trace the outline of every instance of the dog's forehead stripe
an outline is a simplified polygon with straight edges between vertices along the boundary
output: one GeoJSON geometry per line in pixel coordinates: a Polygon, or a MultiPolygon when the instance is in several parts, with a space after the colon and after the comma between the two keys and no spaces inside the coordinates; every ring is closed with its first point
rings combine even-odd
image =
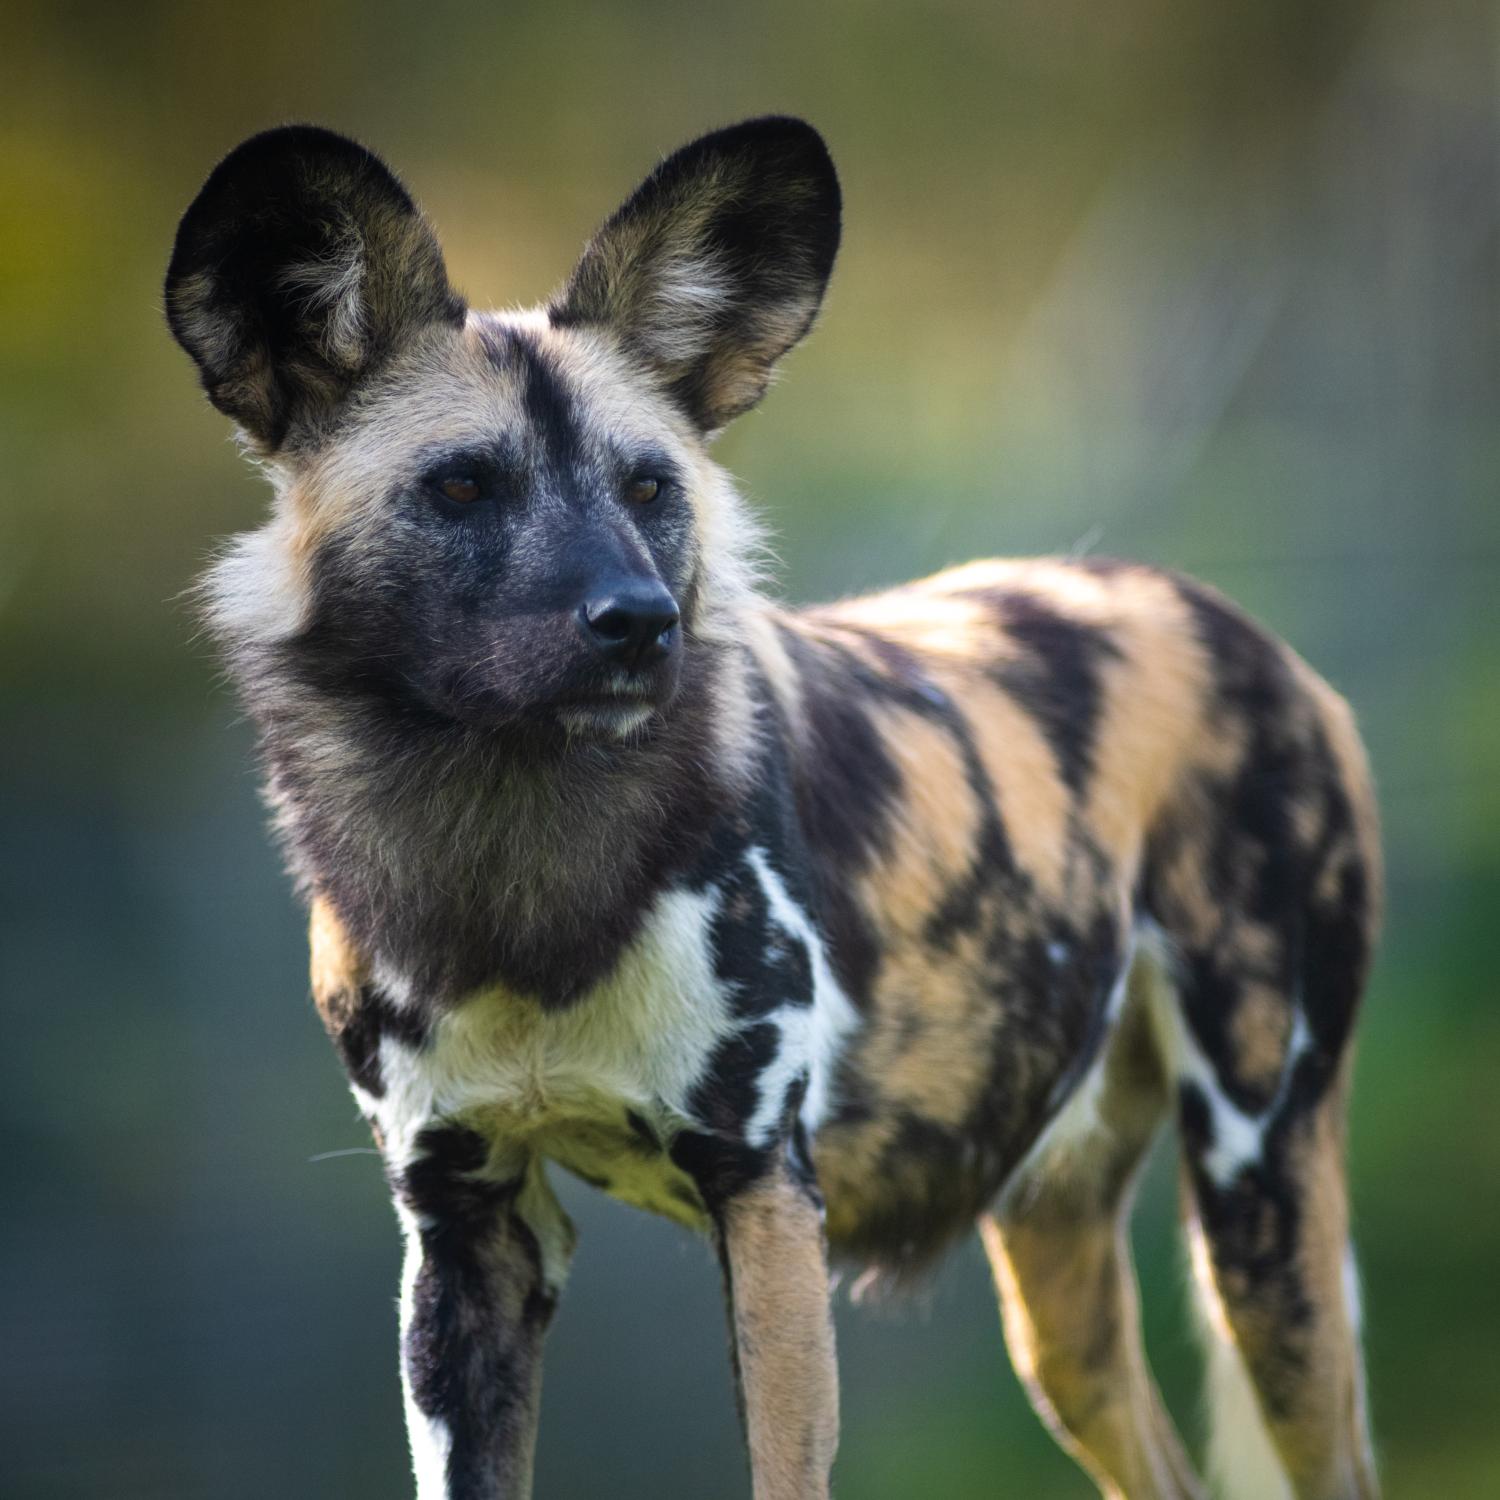
{"type": "Polygon", "coordinates": [[[560,473],[578,461],[583,449],[582,426],[578,409],[567,383],[555,363],[527,336],[519,332],[512,335],[521,363],[523,375],[522,394],[523,408],[549,464],[560,473]]]}
{"type": "Polygon", "coordinates": [[[478,322],[476,330],[480,348],[491,367],[517,380],[522,410],[548,465],[559,473],[576,464],[585,451],[585,428],[580,397],[554,357],[528,329],[496,320],[478,322]]]}

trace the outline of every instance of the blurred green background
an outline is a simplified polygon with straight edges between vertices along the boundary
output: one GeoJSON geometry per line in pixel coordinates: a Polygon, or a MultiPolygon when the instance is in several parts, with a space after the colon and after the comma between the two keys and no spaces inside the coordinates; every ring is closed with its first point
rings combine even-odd
{"type": "MultiPolygon", "coordinates": [[[[393,1347],[398,1243],[377,1165],[307,1002],[300,918],[262,830],[249,738],[179,597],[220,535],[255,524],[265,498],[160,322],[159,284],[176,218],[217,156],[256,128],[309,117],[359,135],[393,160],[441,228],[455,280],[480,304],[537,300],[563,276],[584,236],[662,151],[711,126],[766,109],[804,113],[827,133],[846,182],[846,248],[821,328],[763,407],[724,438],[720,452],[775,523],[784,589],[797,600],[872,586],[980,553],[1085,550],[1170,562],[1219,583],[1298,645],[1357,705],[1382,784],[1391,871],[1390,933],[1368,1005],[1351,1143],[1376,1424],[1391,1495],[1465,1500],[1500,1495],[1500,1023],[1493,944],[1500,901],[1499,116],[1494,8],[1461,0],[948,0],[930,5],[769,3],[573,6],[270,0],[260,6],[11,4],[0,19],[0,1496],[230,1499],[408,1495],[393,1347]]],[[[570,1187],[584,1243],[550,1349],[538,1487],[546,1497],[745,1496],[713,1263],[679,1233],[570,1187]]],[[[848,1500],[1092,1494],[1032,1418],[1010,1373],[977,1251],[966,1246],[915,1304],[840,1311],[846,1418],[838,1490],[848,1500]]],[[[1200,1439],[1195,1356],[1182,1306],[1167,1149],[1148,1178],[1136,1231],[1152,1355],[1179,1420],[1200,1439]]]]}

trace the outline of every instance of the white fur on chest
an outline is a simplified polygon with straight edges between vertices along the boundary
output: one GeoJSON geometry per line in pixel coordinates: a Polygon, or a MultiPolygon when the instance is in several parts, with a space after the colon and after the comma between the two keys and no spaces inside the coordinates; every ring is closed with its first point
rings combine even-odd
{"type": "MultiPolygon", "coordinates": [[[[417,1154],[419,1132],[438,1122],[462,1122],[486,1135],[501,1153],[511,1146],[554,1159],[630,1201],[671,1213],[683,1203],[680,1176],[664,1156],[654,1163],[641,1157],[653,1138],[665,1146],[682,1129],[695,1126],[692,1098],[722,1043],[740,1028],[770,1022],[778,1029],[777,1049],[755,1080],[757,1106],[745,1123],[745,1140],[755,1147],[769,1144],[798,1081],[807,1083],[802,1119],[814,1131],[830,1102],[830,1079],[854,1012],[833,978],[812,921],[791,899],[762,851],[753,848],[746,860],[766,895],[771,919],[785,934],[809,946],[814,996],[788,996],[767,1013],[745,1017],[736,1012],[733,984],[716,975],[712,932],[723,896],[718,888],[669,890],[657,898],[641,930],[608,979],[564,1009],[550,1011],[530,999],[497,990],[481,993],[439,1019],[426,1046],[417,1050],[388,1034],[379,1045],[383,1096],[356,1093],[363,1110],[380,1129],[388,1158],[398,1170],[417,1154]],[[632,1113],[650,1129],[645,1141],[629,1120],[632,1113]]],[[[400,982],[392,977],[385,988],[400,995],[400,982]]]]}
{"type": "Polygon", "coordinates": [[[734,1026],[727,995],[714,973],[710,936],[719,893],[675,890],[660,897],[644,928],[609,979],[565,1009],[549,1011],[532,1000],[503,992],[484,992],[438,1020],[428,1046],[418,1053],[388,1035],[381,1043],[381,1070],[387,1088],[382,1098],[363,1097],[360,1104],[379,1125],[394,1160],[409,1159],[416,1133],[437,1119],[462,1119],[521,1145],[565,1130],[571,1122],[586,1128],[633,1110],[654,1124],[685,1117],[690,1093],[719,1042],[734,1026]]]}

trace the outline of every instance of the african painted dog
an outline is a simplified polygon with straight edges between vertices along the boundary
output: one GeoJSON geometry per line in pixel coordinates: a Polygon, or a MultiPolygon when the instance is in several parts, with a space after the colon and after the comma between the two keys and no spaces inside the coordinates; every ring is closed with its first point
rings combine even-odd
{"type": "Polygon", "coordinates": [[[407,1247],[401,1299],[403,1380],[419,1496],[470,1500],[530,1493],[541,1347],[574,1244],[545,1163],[714,1236],[724,1269],[757,1500],[826,1496],[837,1433],[837,1393],[825,1250],[901,1279],[977,1224],[994,1266],[1011,1354],[1044,1420],[1107,1494],[1139,1500],[1203,1493],[1146,1369],[1124,1227],[1137,1169],[1164,1116],[1176,1108],[1193,1264],[1211,1328],[1221,1483],[1234,1496],[1373,1497],[1342,1154],[1351,1034],[1379,912],[1379,857],[1369,778],[1348,707],[1300,659],[1206,587],[1152,568],[1092,560],[975,563],[874,597],[792,612],[760,593],[753,524],[707,443],[755,401],[818,311],[840,236],[840,189],[821,138],[797,120],[766,117],[703,137],[662,162],[601,229],[556,297],[528,313],[475,313],[451,287],[434,233],[386,166],[353,141],[307,126],[255,136],[218,165],[181,223],[165,289],[170,326],[276,487],[272,519],[232,545],[205,580],[209,615],[259,729],[276,824],[311,912],[313,993],[383,1155],[407,1247]]]}

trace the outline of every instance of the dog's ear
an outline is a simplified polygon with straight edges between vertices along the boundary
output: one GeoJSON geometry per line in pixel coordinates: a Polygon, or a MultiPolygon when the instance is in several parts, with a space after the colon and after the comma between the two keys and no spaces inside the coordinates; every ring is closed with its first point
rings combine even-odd
{"type": "Polygon", "coordinates": [[[823,297],[840,239],[841,195],[833,164],[820,134],[801,120],[766,116],[701,137],[664,160],[594,236],[566,286],[548,309],[555,324],[606,326],[655,371],[668,393],[704,433],[716,430],[760,400],[776,363],[809,330],[823,297]]]}
{"type": "Polygon", "coordinates": [[[210,399],[267,452],[280,447],[294,424],[323,420],[359,379],[420,328],[436,322],[462,323],[465,305],[450,287],[438,242],[408,194],[379,158],[346,137],[320,128],[290,125],[245,140],[216,167],[181,221],[165,283],[166,313],[172,332],[197,364],[210,399]]]}

